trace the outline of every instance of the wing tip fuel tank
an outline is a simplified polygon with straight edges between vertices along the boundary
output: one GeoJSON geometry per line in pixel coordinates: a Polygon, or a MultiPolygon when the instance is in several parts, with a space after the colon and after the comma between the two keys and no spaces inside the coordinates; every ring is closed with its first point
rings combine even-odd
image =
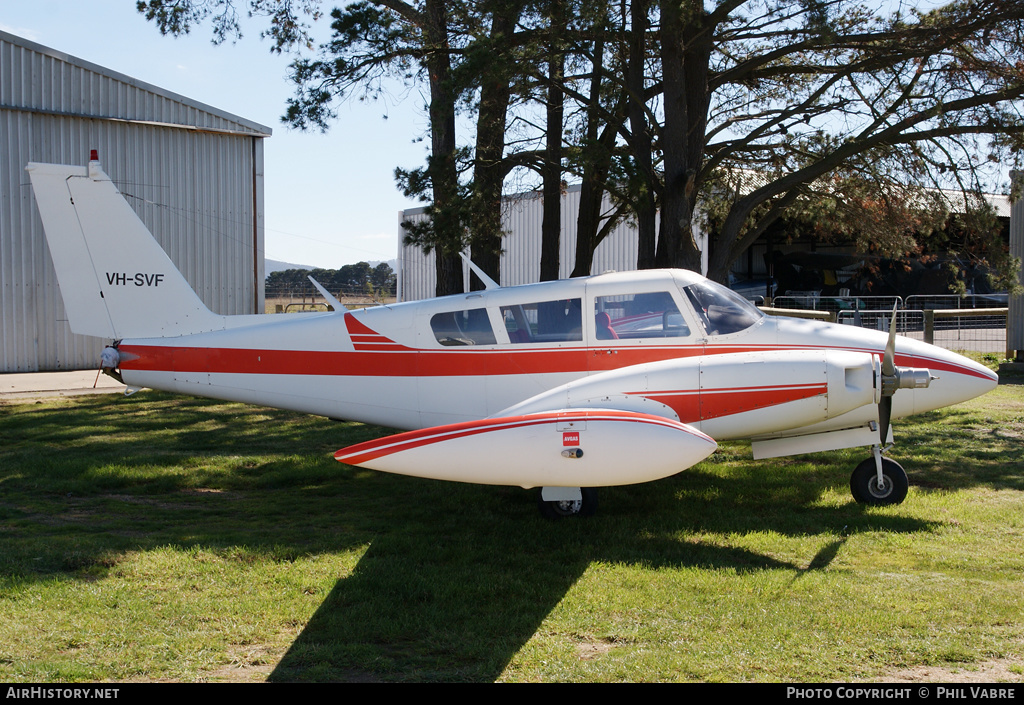
{"type": "Polygon", "coordinates": [[[703,460],[717,449],[717,443],[707,435],[687,425],[659,416],[614,410],[572,409],[480,420],[403,433],[341,449],[334,454],[338,461],[381,471],[434,479],[498,485],[594,487],[631,484],[650,481],[673,475],[703,460]]]}

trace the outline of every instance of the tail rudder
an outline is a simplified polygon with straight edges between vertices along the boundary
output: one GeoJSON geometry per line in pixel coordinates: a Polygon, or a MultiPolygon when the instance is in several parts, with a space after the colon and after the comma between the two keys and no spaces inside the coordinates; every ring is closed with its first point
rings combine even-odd
{"type": "Polygon", "coordinates": [[[60,165],[30,163],[27,167],[71,328],[74,333],[115,339],[165,337],[212,330],[223,327],[223,317],[213,313],[206,307],[102,169],[98,161],[92,160],[88,168],[60,165]]]}

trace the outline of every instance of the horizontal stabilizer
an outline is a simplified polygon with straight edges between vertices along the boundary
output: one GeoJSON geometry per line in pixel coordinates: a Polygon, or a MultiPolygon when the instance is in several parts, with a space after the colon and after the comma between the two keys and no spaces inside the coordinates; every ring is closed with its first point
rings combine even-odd
{"type": "Polygon", "coordinates": [[[213,330],[223,327],[223,318],[208,310],[95,160],[87,168],[30,163],[27,167],[71,328],[74,333],[114,339],[164,337],[213,330]]]}
{"type": "Polygon", "coordinates": [[[682,423],[657,416],[633,412],[596,409],[572,409],[459,423],[399,434],[345,448],[334,453],[338,461],[391,473],[436,479],[496,485],[590,487],[632,484],[655,480],[680,472],[709,456],[718,446],[712,438],[682,423]]]}

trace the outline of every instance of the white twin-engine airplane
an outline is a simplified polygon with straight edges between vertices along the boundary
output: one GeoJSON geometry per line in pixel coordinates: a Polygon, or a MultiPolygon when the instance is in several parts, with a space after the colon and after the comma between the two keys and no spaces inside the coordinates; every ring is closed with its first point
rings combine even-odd
{"type": "Polygon", "coordinates": [[[336,311],[298,315],[216,315],[206,308],[106,175],[94,155],[87,168],[33,163],[27,166],[73,332],[111,339],[101,365],[131,388],[144,387],[269,406],[411,430],[337,451],[338,461],[383,471],[442,480],[541,488],[540,507],[544,516],[589,515],[596,509],[596,487],[655,481],[690,467],[716,451],[716,440],[752,438],[755,459],[870,445],[873,453],[852,473],[851,490],[858,503],[889,504],[903,501],[909,484],[903,468],[881,453],[891,445],[890,420],[968,400],[996,387],[996,374],[956,353],[889,333],[766,315],[729,290],[694,273],[680,270],[638,271],[503,288],[488,280],[484,291],[349,312],[317,284],[336,311]]]}

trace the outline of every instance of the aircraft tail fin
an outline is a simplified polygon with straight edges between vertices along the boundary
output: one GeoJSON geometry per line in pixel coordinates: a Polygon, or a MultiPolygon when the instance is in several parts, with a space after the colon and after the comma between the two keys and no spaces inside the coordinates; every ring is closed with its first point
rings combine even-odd
{"type": "Polygon", "coordinates": [[[108,177],[94,157],[87,168],[71,166],[30,163],[27,167],[71,328],[74,333],[114,339],[168,337],[223,328],[223,317],[213,313],[206,307],[108,177]]]}

